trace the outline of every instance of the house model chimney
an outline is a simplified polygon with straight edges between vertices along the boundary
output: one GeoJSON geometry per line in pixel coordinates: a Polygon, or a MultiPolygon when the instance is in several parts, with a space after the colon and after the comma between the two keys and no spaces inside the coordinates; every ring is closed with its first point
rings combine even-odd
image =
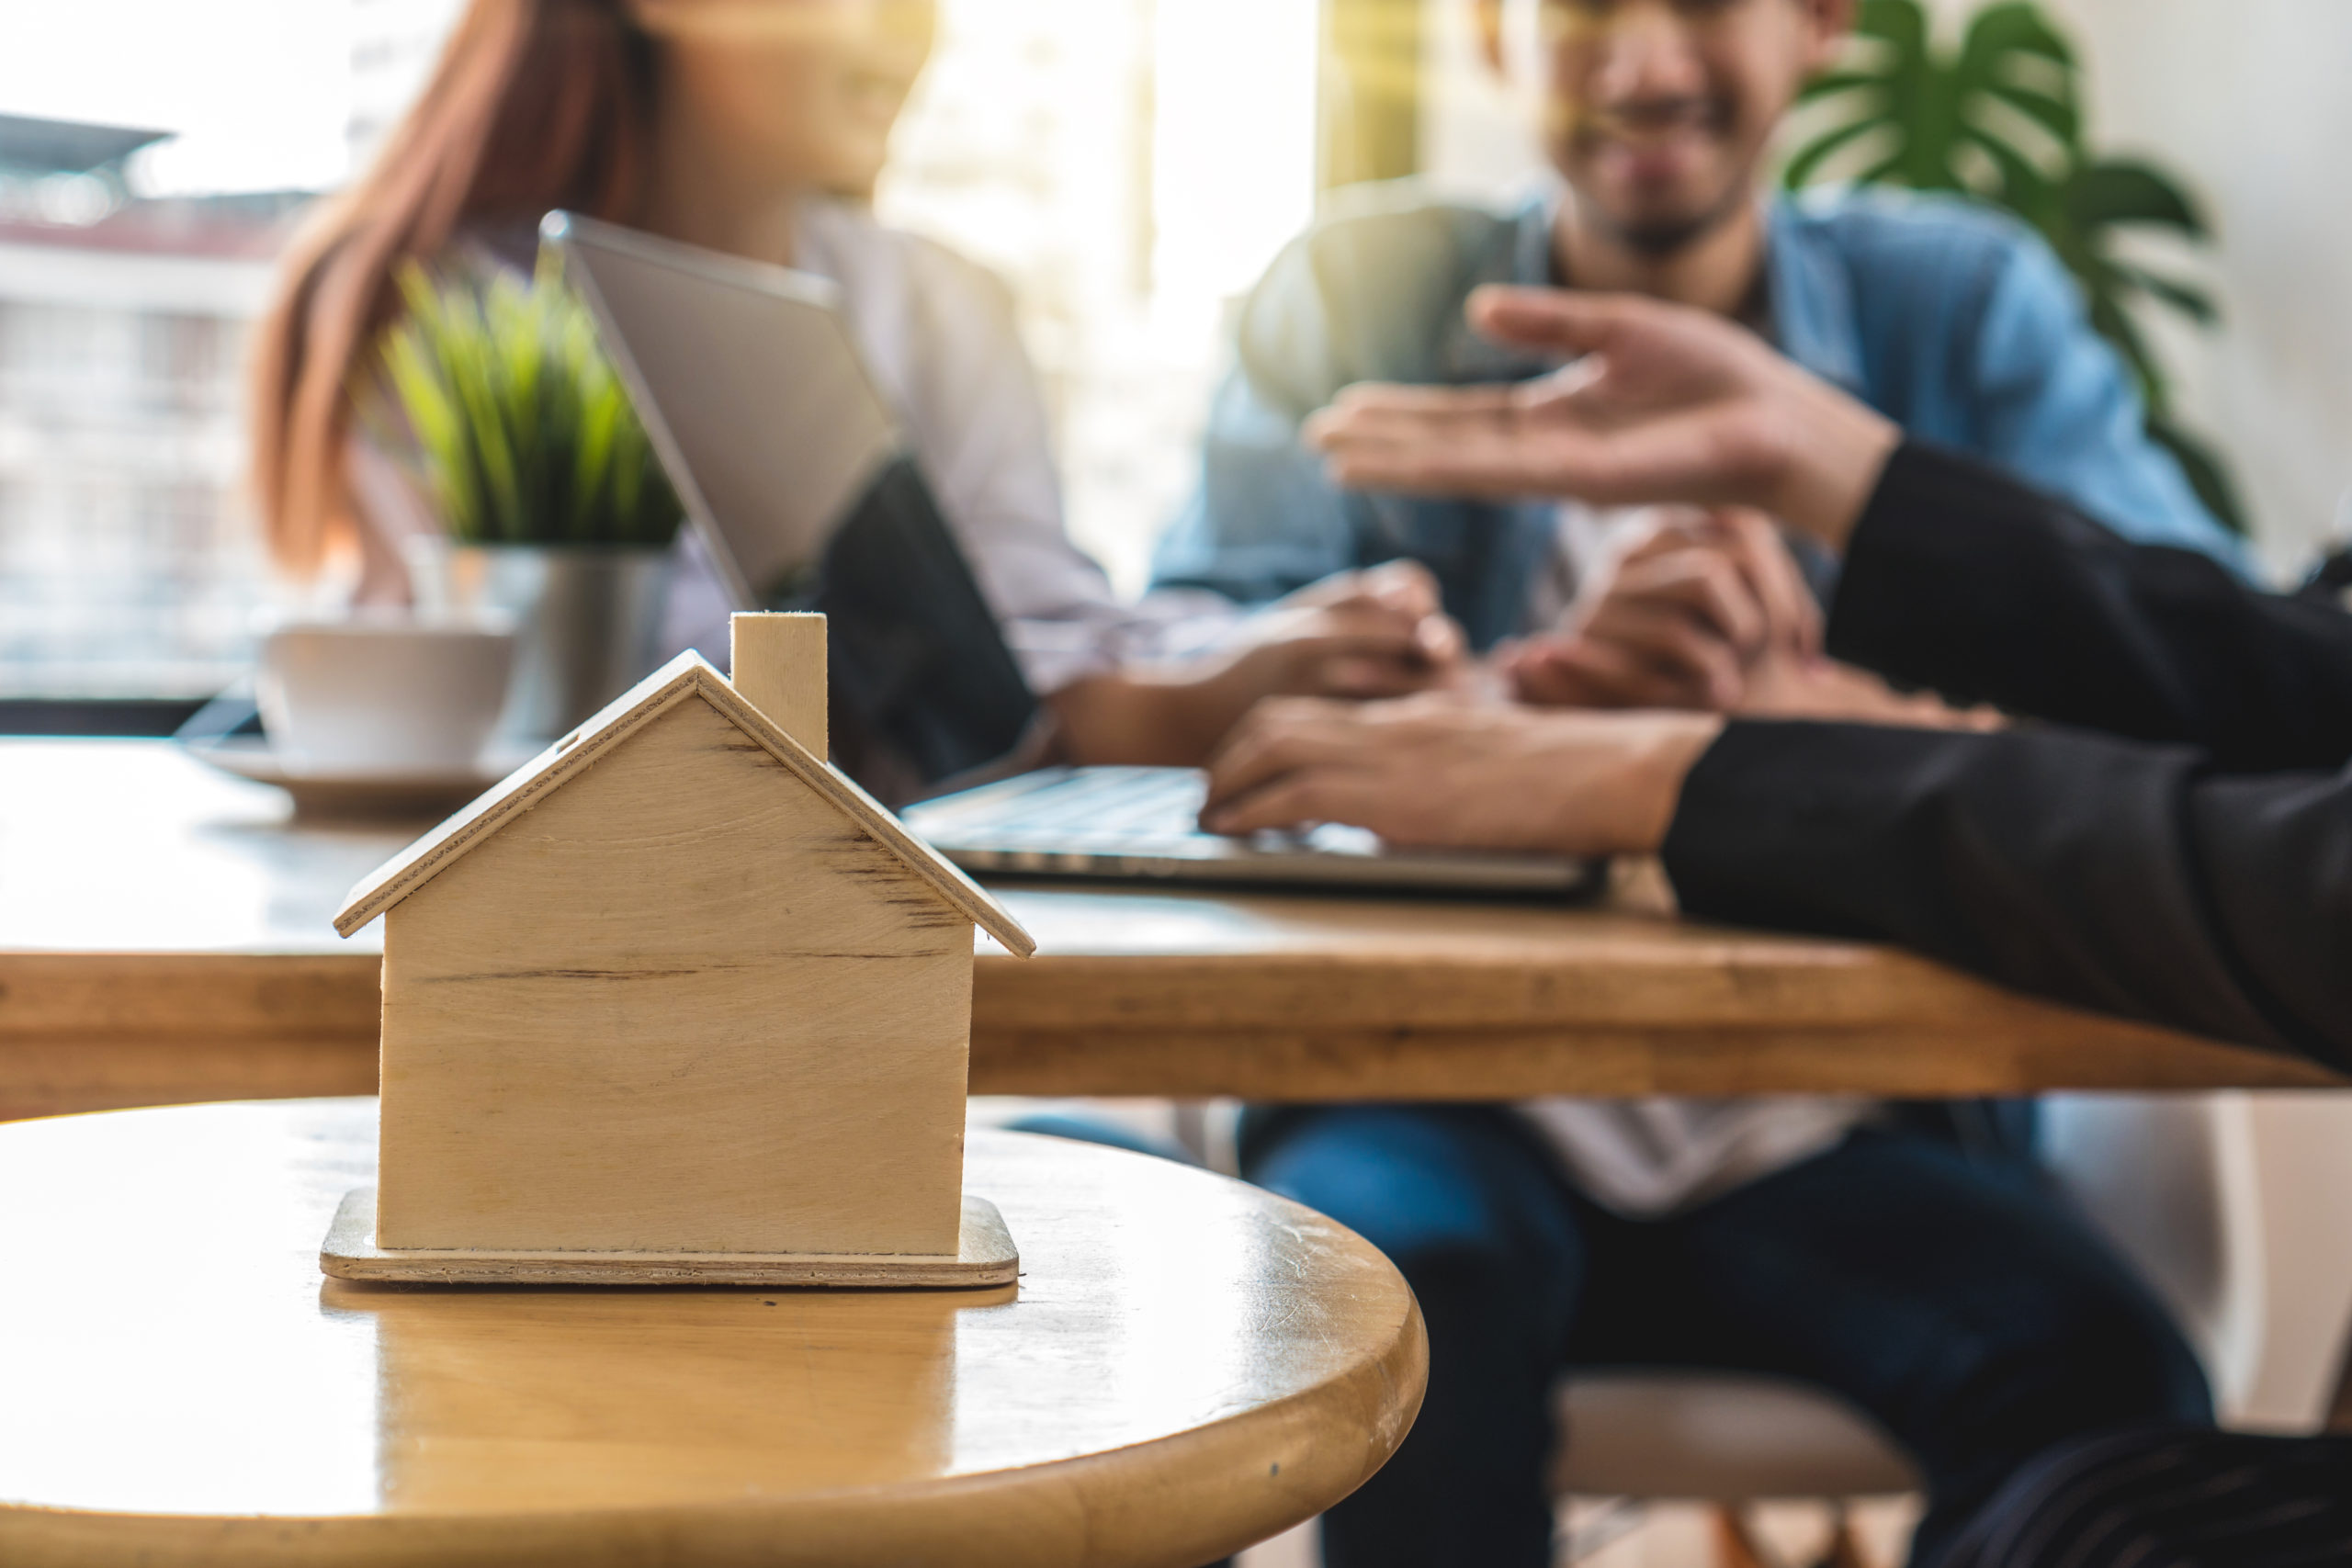
{"type": "Polygon", "coordinates": [[[738,694],[821,762],[829,758],[827,620],[820,613],[736,613],[730,622],[730,682],[738,694]]]}

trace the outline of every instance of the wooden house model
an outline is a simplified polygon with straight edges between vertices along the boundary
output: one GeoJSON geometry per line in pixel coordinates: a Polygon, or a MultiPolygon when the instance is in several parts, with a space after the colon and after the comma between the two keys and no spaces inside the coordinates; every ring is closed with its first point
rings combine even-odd
{"type": "Polygon", "coordinates": [[[322,1263],[345,1277],[505,1280],[983,1283],[1012,1278],[1014,1257],[991,1208],[960,1192],[974,926],[1024,957],[1035,944],[1002,907],[826,762],[822,617],[741,616],[731,682],[695,653],[682,656],[362,882],[334,922],[345,936],[384,917],[380,1172],[371,1217],[365,1190],[347,1201],[322,1263]]]}

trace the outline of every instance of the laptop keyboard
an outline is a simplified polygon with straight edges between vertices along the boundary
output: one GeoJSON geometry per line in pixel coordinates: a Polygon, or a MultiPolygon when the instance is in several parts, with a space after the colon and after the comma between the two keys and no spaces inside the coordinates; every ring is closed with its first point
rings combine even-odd
{"type": "Polygon", "coordinates": [[[1361,829],[1325,824],[1302,834],[1270,831],[1242,841],[1204,832],[1196,823],[1205,795],[1205,776],[1193,769],[1093,767],[1082,770],[1049,770],[908,810],[908,824],[929,840],[973,850],[1023,850],[1046,846],[1062,852],[1223,859],[1243,852],[1280,850],[1365,855],[1379,853],[1378,838],[1361,829]]]}

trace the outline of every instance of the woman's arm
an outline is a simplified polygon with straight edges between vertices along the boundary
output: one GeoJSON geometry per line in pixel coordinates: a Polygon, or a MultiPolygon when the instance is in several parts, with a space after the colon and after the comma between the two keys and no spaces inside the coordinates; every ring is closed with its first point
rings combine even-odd
{"type": "Polygon", "coordinates": [[[934,245],[902,240],[912,279],[901,383],[926,475],[1024,674],[1059,720],[1065,754],[1077,762],[1196,765],[1256,699],[1277,692],[1386,696],[1428,686],[1460,662],[1460,636],[1439,612],[1435,582],[1408,562],[1336,575],[1248,616],[1204,593],[1155,595],[1137,604],[1120,601],[1101,569],[1067,535],[1042,396],[1018,338],[1008,294],[988,273],[934,245]]]}
{"type": "Polygon", "coordinates": [[[1440,610],[1438,587],[1426,569],[1401,559],[1360,571],[1340,572],[1227,626],[1214,648],[1181,660],[1134,660],[1072,682],[1049,697],[1072,759],[1083,762],[1195,766],[1204,762],[1224,737],[1261,698],[1283,695],[1338,695],[1360,700],[1401,695],[1467,677],[1462,633],[1440,610]]]}

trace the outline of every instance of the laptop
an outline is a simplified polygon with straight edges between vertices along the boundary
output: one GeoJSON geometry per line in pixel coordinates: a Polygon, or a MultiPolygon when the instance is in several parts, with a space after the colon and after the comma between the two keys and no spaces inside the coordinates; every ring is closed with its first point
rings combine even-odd
{"type": "Polygon", "coordinates": [[[558,211],[544,220],[540,235],[587,306],[707,553],[738,609],[809,609],[828,615],[833,761],[955,863],[977,874],[1565,896],[1595,886],[1597,863],[1575,858],[1392,850],[1363,830],[1334,825],[1236,840],[1199,830],[1204,776],[1190,768],[1037,767],[1051,742],[1048,715],[1030,691],[917,465],[901,422],[875,385],[839,309],[838,287],[819,276],[720,254],[558,211]]]}

